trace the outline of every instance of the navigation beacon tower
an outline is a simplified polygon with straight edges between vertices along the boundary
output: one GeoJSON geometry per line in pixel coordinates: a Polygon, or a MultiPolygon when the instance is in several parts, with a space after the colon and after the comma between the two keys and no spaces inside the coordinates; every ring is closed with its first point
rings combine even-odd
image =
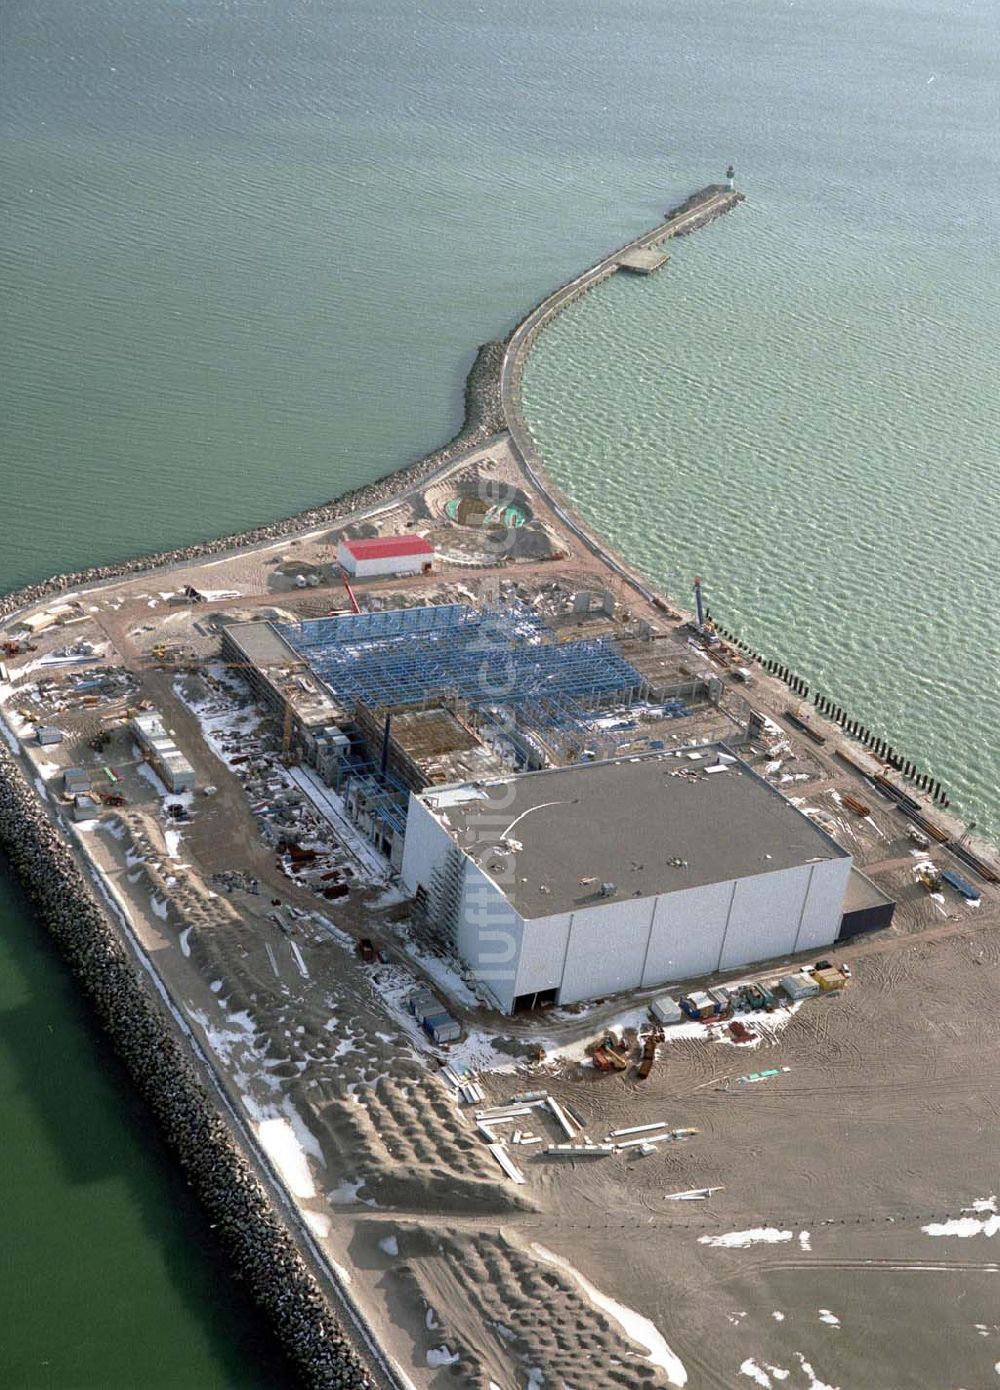
{"type": "Polygon", "coordinates": [[[726,170],[726,187],[728,191],[733,191],[735,186],[735,169],[731,163],[726,170]]]}

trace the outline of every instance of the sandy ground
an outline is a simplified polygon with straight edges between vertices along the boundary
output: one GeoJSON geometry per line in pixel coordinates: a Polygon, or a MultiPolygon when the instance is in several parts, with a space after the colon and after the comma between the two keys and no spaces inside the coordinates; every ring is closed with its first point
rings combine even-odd
{"type": "MultiPolygon", "coordinates": [[[[997,1075],[1000,901],[994,888],[972,909],[952,892],[930,897],[914,881],[915,852],[899,814],[835,758],[834,727],[816,719],[831,741],[819,750],[782,722],[788,692],[761,675],[752,694],[787,739],[784,751],[751,755],[758,769],[836,835],[874,880],[901,901],[891,933],[845,947],[855,975],[844,994],[808,1001],[746,1050],[694,1026],[670,1032],[650,1078],[596,1072],[583,1045],[609,1025],[642,1027],[647,1000],[622,999],[533,1019],[499,1020],[478,1002],[448,962],[414,954],[392,902],[360,889],[331,905],[286,878],[261,838],[235,768],[209,748],[176,667],[211,658],[219,645],[213,615],[328,612],[346,605],[329,557],[337,533],[326,530],[249,554],[112,586],[82,599],[82,623],[42,635],[36,652],[11,660],[15,689],[0,692],[13,725],[40,656],[85,636],[137,673],[139,698],[156,705],[214,797],[189,796],[193,820],[178,827],[123,729],[99,755],[87,743],[113,706],[59,712],[66,742],[31,754],[52,799],[63,767],[114,768],[128,804],[79,829],[80,840],[130,915],[137,933],[328,1258],[410,1385],[422,1387],[776,1387],[978,1390],[1000,1381],[1000,1245],[997,1075]],[[526,1182],[510,1182],[440,1067],[444,1060],[472,1069],[492,1106],[540,1089],[566,1104],[595,1143],[615,1130],[659,1122],[698,1131],[691,1138],[589,1159],[546,1156],[540,1150],[565,1138],[552,1116],[537,1106],[523,1123],[546,1142],[509,1148],[526,1182]],[[402,1006],[418,982],[444,989],[466,1035],[448,1055],[433,1050],[402,1006]],[[210,876],[235,870],[260,880],[261,895],[221,892],[210,876]],[[385,964],[362,965],[354,942],[369,933],[385,948],[385,964]],[[167,597],[189,582],[209,595],[206,604],[175,608],[167,597]],[[863,795],[873,814],[859,819],[839,800],[846,789],[863,795]],[[707,1200],[670,1201],[669,1193],[717,1188],[707,1200]],[[290,575],[318,573],[320,586],[298,590],[290,575]],[[776,1074],[748,1084],[738,1078],[774,1067],[776,1074]]],[[[524,483],[503,440],[461,463],[451,478],[362,520],[363,528],[430,530],[451,559],[426,581],[380,581],[359,589],[384,604],[478,596],[500,581],[602,590],[610,576],[573,536],[563,535],[543,498],[530,497],[536,531],[524,554],[487,573],[479,537],[442,519],[443,502],[488,459],[490,476],[524,483]]],[[[678,660],[705,665],[661,610],[646,609],[612,577],[617,626],[644,616],[678,660]]],[[[682,740],[719,737],[736,726],[710,705],[644,732],[682,740]]],[[[233,701],[232,727],[250,714],[233,701]]]]}

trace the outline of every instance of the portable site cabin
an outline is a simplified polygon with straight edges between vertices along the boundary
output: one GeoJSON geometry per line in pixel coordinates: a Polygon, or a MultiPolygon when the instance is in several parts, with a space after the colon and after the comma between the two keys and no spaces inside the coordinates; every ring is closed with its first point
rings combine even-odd
{"type": "Polygon", "coordinates": [[[665,995],[654,1000],[651,1006],[652,1015],[660,1024],[669,1025],[681,1022],[684,1016],[679,1004],[670,996],[665,995]]]}
{"type": "Polygon", "coordinates": [[[422,989],[413,994],[410,999],[410,1007],[417,1022],[423,1024],[426,1019],[442,1012],[443,1007],[438,999],[428,990],[422,989]]]}
{"type": "Polygon", "coordinates": [[[682,997],[680,1001],[680,1006],[691,1019],[697,1021],[703,1021],[714,1017],[718,1011],[718,1005],[706,991],[695,991],[690,994],[682,997]]]}
{"type": "Polygon", "coordinates": [[[805,999],[817,996],[820,992],[820,985],[812,975],[806,972],[801,972],[781,978],[780,986],[789,999],[796,1003],[805,999]]]}
{"type": "Polygon", "coordinates": [[[818,985],[821,992],[830,992],[843,989],[846,983],[846,979],[840,970],[833,968],[828,969],[818,969],[813,972],[813,977],[818,985]]]}
{"type": "Polygon", "coordinates": [[[423,1019],[423,1026],[435,1043],[439,1044],[458,1040],[461,1035],[461,1028],[457,1021],[445,1011],[423,1019]]]}

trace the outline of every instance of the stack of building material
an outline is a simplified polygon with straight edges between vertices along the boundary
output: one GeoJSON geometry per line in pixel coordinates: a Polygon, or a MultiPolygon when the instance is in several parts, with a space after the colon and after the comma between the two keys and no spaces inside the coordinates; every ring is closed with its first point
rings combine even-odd
{"type": "Polygon", "coordinates": [[[573,1139],[578,1131],[554,1097],[548,1096],[547,1101],[548,1108],[569,1139],[573,1139]]]}
{"type": "Polygon", "coordinates": [[[522,1172],[517,1167],[510,1158],[503,1143],[490,1143],[488,1147],[496,1160],[508,1177],[517,1184],[524,1184],[526,1180],[522,1172]]]}
{"type": "Polygon", "coordinates": [[[613,1147],[617,1152],[635,1147],[645,1148],[663,1142],[687,1139],[700,1132],[693,1128],[681,1128],[662,1132],[645,1135],[632,1139],[617,1141],[613,1147]]]}
{"type": "Polygon", "coordinates": [[[551,1145],[544,1150],[546,1154],[558,1157],[601,1157],[609,1155],[615,1152],[615,1146],[611,1144],[597,1144],[583,1143],[577,1144],[567,1143],[563,1144],[551,1145]]]}

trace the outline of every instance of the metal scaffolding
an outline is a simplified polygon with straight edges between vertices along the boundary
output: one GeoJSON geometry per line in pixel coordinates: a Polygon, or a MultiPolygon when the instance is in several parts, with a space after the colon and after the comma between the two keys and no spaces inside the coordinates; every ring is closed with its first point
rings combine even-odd
{"type": "Polygon", "coordinates": [[[625,703],[643,696],[645,679],[620,655],[609,636],[558,643],[543,621],[524,606],[482,613],[466,605],[456,604],[305,621],[300,625],[280,625],[278,631],[303,657],[341,706],[351,710],[359,700],[375,708],[415,703],[437,696],[458,696],[474,708],[506,707],[514,711],[541,702],[558,712],[552,717],[568,728],[590,711],[613,702],[625,703]]]}
{"type": "MultiPolygon", "coordinates": [[[[350,719],[359,701],[375,710],[456,698],[465,702],[473,721],[491,728],[500,710],[512,717],[506,724],[512,744],[526,762],[532,755],[530,742],[522,744],[515,730],[534,735],[551,757],[573,759],[595,737],[588,723],[599,709],[630,704],[646,696],[646,680],[619,652],[609,636],[560,643],[545,622],[524,605],[480,611],[461,603],[331,617],[275,626],[287,643],[297,651],[350,719]]],[[[370,762],[370,754],[352,757],[345,771],[345,797],[360,817],[397,834],[405,827],[408,792],[398,778],[370,762]]]]}

